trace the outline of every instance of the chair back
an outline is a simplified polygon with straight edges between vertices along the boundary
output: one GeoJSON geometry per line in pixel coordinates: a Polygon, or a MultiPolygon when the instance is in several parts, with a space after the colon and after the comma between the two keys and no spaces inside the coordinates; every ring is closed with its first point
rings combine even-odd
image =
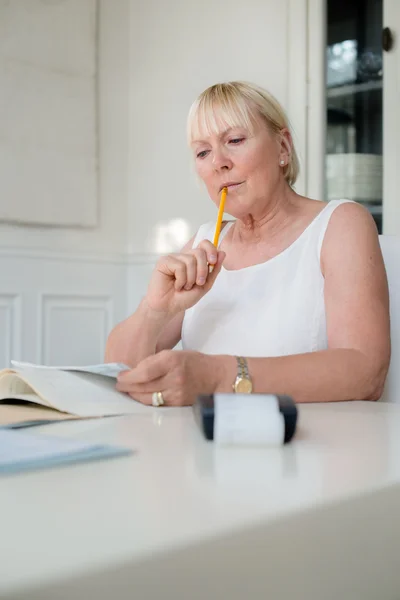
{"type": "Polygon", "coordinates": [[[387,274],[389,287],[390,307],[391,333],[391,342],[392,346],[391,355],[391,361],[387,377],[383,394],[381,400],[400,403],[400,237],[395,236],[381,235],[379,238],[387,274]]]}

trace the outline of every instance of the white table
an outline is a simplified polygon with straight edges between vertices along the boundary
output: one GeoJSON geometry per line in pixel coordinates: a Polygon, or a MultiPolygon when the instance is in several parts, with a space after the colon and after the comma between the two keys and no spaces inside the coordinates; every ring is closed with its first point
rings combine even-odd
{"type": "Polygon", "coordinates": [[[400,404],[352,403],[301,406],[298,436],[291,445],[278,449],[220,449],[203,439],[195,423],[191,409],[149,409],[145,415],[86,422],[66,422],[39,429],[43,432],[127,445],[138,450],[133,456],[0,478],[0,597],[30,600],[86,599],[182,599],[213,598],[232,600],[247,598],[342,600],[398,598],[400,594],[400,404]]]}

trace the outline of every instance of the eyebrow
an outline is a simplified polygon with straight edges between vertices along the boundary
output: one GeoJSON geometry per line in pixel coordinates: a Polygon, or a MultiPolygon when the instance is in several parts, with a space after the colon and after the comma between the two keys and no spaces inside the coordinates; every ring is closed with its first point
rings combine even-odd
{"type": "MultiPolygon", "coordinates": [[[[228,134],[235,129],[241,128],[241,126],[238,126],[234,127],[230,127],[225,130],[218,135],[218,136],[220,139],[228,134]]],[[[191,145],[202,143],[207,143],[207,140],[198,140],[196,139],[191,142],[191,145]]]]}

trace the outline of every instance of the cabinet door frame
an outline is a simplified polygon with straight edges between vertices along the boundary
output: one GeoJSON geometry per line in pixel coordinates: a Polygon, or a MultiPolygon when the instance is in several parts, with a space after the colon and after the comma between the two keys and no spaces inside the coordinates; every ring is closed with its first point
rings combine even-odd
{"type": "Polygon", "coordinates": [[[288,20],[287,37],[288,41],[287,54],[287,90],[286,107],[292,130],[294,144],[300,160],[300,173],[295,185],[295,189],[298,193],[307,195],[308,151],[308,112],[307,108],[308,90],[308,74],[309,70],[308,61],[308,4],[309,0],[288,0],[288,20]]]}
{"type": "Polygon", "coordinates": [[[388,52],[383,51],[383,83],[383,169],[383,234],[400,236],[400,4],[399,0],[384,0],[383,27],[389,26],[394,36],[394,47],[388,52]]]}
{"type": "MultiPolygon", "coordinates": [[[[383,233],[389,235],[400,235],[400,69],[400,0],[383,0],[384,9],[383,20],[384,26],[390,26],[395,38],[393,50],[383,53],[384,78],[383,83],[383,194],[382,198],[383,220],[383,233]]],[[[326,93],[326,70],[325,59],[326,37],[326,18],[327,0],[308,0],[307,10],[308,16],[307,61],[307,162],[306,193],[312,198],[324,199],[325,191],[326,93]]]]}
{"type": "Polygon", "coordinates": [[[326,30],[326,20],[327,0],[308,0],[307,11],[307,117],[307,130],[306,134],[307,144],[307,158],[306,191],[309,197],[325,201],[325,163],[326,141],[326,97],[325,93],[326,83],[326,41],[327,37],[326,30]]]}
{"type": "Polygon", "coordinates": [[[325,69],[326,25],[326,0],[288,0],[288,8],[287,89],[286,108],[290,119],[295,145],[300,161],[300,173],[294,189],[299,193],[320,200],[324,200],[324,165],[326,130],[325,69]]]}

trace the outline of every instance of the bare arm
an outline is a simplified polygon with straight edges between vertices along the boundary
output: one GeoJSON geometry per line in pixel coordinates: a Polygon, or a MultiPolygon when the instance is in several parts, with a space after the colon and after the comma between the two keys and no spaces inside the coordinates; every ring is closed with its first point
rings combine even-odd
{"type": "MultiPolygon", "coordinates": [[[[105,362],[121,362],[129,366],[134,367],[142,360],[148,356],[164,349],[172,349],[180,340],[184,312],[169,319],[151,310],[143,298],[137,310],[129,317],[117,325],[111,332],[107,340],[105,352],[105,362]]],[[[189,250],[193,246],[194,236],[183,247],[182,252],[189,250]]]]}
{"type": "MultiPolygon", "coordinates": [[[[323,244],[321,256],[321,265],[325,280],[325,301],[327,320],[328,350],[313,353],[273,358],[250,358],[248,362],[254,385],[254,392],[285,393],[291,395],[299,402],[310,402],[352,400],[376,400],[381,396],[390,358],[389,302],[387,280],[375,225],[369,213],[358,204],[344,204],[333,213],[323,244]]],[[[217,390],[231,392],[236,373],[236,362],[233,357],[219,356],[215,362],[213,370],[217,390]]]]}
{"type": "Polygon", "coordinates": [[[186,310],[197,303],[212,287],[220,271],[225,254],[217,250],[210,241],[204,240],[193,250],[193,238],[185,246],[180,253],[167,255],[160,258],[153,272],[146,294],[135,313],[114,328],[109,335],[106,346],[105,357],[106,362],[122,362],[133,368],[144,359],[162,350],[173,348],[180,341],[183,318],[186,310]],[[214,270],[209,273],[209,264],[214,265],[214,270]]]}
{"type": "MultiPolygon", "coordinates": [[[[158,315],[148,307],[145,299],[143,299],[138,308],[131,316],[117,325],[111,332],[107,340],[105,354],[105,362],[121,362],[129,366],[134,367],[142,360],[148,356],[157,352],[157,343],[162,333],[169,329],[170,332],[169,337],[180,337],[180,329],[178,335],[178,323],[174,324],[174,319],[169,320],[162,315],[158,315]],[[173,330],[175,324],[175,333],[173,330]]],[[[169,347],[172,348],[174,344],[169,347]]]]}

